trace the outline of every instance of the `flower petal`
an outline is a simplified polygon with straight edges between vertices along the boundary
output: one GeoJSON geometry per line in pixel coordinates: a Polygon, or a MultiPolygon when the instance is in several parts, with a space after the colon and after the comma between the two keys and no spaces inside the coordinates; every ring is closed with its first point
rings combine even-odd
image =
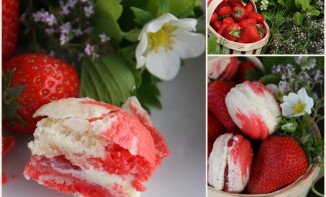
{"type": "Polygon", "coordinates": [[[147,56],[146,65],[148,71],[159,78],[163,80],[170,80],[174,78],[177,74],[179,70],[180,66],[180,59],[177,54],[173,51],[170,50],[167,52],[164,51],[164,48],[160,47],[157,54],[154,51],[150,51],[147,56]]]}
{"type": "Polygon", "coordinates": [[[166,13],[157,18],[153,20],[152,20],[146,24],[143,28],[141,33],[140,36],[145,33],[152,32],[156,32],[161,29],[164,24],[169,22],[172,21],[176,21],[179,19],[177,18],[171,14],[170,13],[166,13]]]}
{"type": "Polygon", "coordinates": [[[194,57],[198,56],[204,52],[205,48],[205,36],[201,34],[187,31],[180,29],[176,29],[173,33],[177,34],[176,35],[174,39],[173,50],[183,59],[194,57]]]}
{"type": "Polygon", "coordinates": [[[146,36],[145,33],[141,38],[141,39],[138,45],[137,44],[136,52],[136,56],[137,66],[135,67],[139,68],[142,67],[145,63],[146,59],[143,55],[147,48],[148,42],[147,34],[146,36]]]}
{"type": "Polygon", "coordinates": [[[169,22],[170,25],[177,26],[179,28],[183,29],[187,31],[195,31],[196,29],[197,21],[196,19],[188,18],[184,18],[186,19],[174,20],[169,22]]]}
{"type": "Polygon", "coordinates": [[[288,102],[292,105],[299,102],[300,100],[299,96],[297,94],[293,93],[289,93],[289,95],[287,96],[283,96],[283,102],[288,102]]]}
{"type": "Polygon", "coordinates": [[[293,115],[293,112],[291,104],[288,102],[284,102],[286,103],[283,103],[280,105],[282,109],[282,115],[287,117],[288,116],[293,115]]]}

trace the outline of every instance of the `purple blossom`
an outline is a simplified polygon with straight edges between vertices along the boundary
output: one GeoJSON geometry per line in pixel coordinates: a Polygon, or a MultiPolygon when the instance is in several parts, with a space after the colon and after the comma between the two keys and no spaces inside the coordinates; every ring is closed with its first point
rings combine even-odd
{"type": "Polygon", "coordinates": [[[319,70],[317,70],[313,72],[315,82],[316,81],[321,80],[322,82],[323,76],[323,75],[321,71],[319,70]]]}
{"type": "Polygon", "coordinates": [[[85,16],[89,18],[90,17],[92,17],[90,16],[94,14],[94,6],[92,4],[88,4],[90,5],[84,7],[85,15],[85,16]]]}
{"type": "Polygon", "coordinates": [[[76,4],[78,1],[79,0],[70,0],[67,2],[67,6],[71,8],[73,8],[76,4]]]}
{"type": "Polygon", "coordinates": [[[103,33],[99,35],[101,43],[103,43],[110,40],[110,37],[109,37],[105,35],[107,34],[103,33]]]}
{"type": "Polygon", "coordinates": [[[40,10],[34,13],[33,14],[33,18],[35,22],[42,22],[46,23],[50,26],[52,26],[57,23],[56,17],[52,14],[49,14],[49,12],[42,10],[40,10]]]}
{"type": "Polygon", "coordinates": [[[75,36],[79,36],[83,35],[83,33],[80,28],[76,28],[78,29],[73,29],[72,32],[75,36]]]}
{"type": "Polygon", "coordinates": [[[85,48],[85,53],[90,56],[90,54],[91,56],[93,52],[94,54],[94,46],[93,46],[90,44],[88,42],[85,48]]]}
{"type": "Polygon", "coordinates": [[[66,34],[61,34],[60,37],[60,45],[62,45],[66,44],[69,40],[69,39],[66,34]]]}
{"type": "Polygon", "coordinates": [[[303,59],[303,56],[298,56],[294,57],[294,59],[297,64],[301,64],[301,60],[303,59]]]}
{"type": "Polygon", "coordinates": [[[69,22],[65,23],[64,24],[60,26],[61,32],[61,33],[66,34],[70,32],[71,30],[71,23],[69,22]]]}
{"type": "Polygon", "coordinates": [[[46,28],[45,31],[48,35],[51,35],[55,33],[56,32],[54,28],[46,28]]]}
{"type": "Polygon", "coordinates": [[[70,12],[69,7],[66,5],[61,5],[61,8],[64,15],[68,15],[70,12]]]}
{"type": "Polygon", "coordinates": [[[89,27],[85,29],[84,32],[85,33],[87,34],[91,34],[93,30],[93,28],[91,27],[89,27]]]}

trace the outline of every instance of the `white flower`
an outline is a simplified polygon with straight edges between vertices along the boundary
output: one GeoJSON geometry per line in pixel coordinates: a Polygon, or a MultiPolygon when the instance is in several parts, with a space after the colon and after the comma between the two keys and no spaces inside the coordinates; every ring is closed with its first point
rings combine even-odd
{"type": "Polygon", "coordinates": [[[201,54],[205,48],[205,39],[204,35],[192,32],[196,30],[197,19],[179,19],[169,13],[167,13],[147,23],[143,28],[139,36],[140,41],[137,47],[136,51],[137,69],[145,65],[149,72],[161,79],[166,80],[170,80],[174,78],[178,72],[180,67],[180,58],[184,59],[186,58],[195,57],[201,54]]]}
{"type": "Polygon", "coordinates": [[[283,103],[280,105],[282,109],[282,112],[283,116],[295,117],[303,115],[304,113],[311,114],[311,108],[313,107],[314,103],[313,99],[307,95],[305,88],[301,88],[298,92],[297,94],[293,93],[289,93],[289,95],[287,96],[283,96],[283,103]]]}

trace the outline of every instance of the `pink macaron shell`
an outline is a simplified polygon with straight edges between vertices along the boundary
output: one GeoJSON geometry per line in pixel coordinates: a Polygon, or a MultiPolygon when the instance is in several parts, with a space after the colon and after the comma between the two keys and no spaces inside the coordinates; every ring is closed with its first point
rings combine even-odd
{"type": "Polygon", "coordinates": [[[122,111],[117,111],[112,113],[108,114],[101,119],[96,120],[93,122],[91,122],[91,125],[96,125],[96,129],[101,131],[99,134],[104,137],[110,141],[119,145],[124,148],[129,150],[132,155],[138,155],[143,157],[150,163],[154,166],[156,165],[155,162],[156,158],[154,141],[151,135],[144,125],[132,116],[122,111]]]}
{"type": "Polygon", "coordinates": [[[274,132],[278,123],[280,114],[280,108],[276,100],[273,95],[263,84],[259,82],[254,82],[246,81],[241,84],[238,84],[234,89],[233,87],[226,97],[226,105],[229,113],[232,119],[240,129],[240,130],[253,139],[265,139],[274,132]]]}
{"type": "Polygon", "coordinates": [[[232,192],[240,192],[244,190],[249,181],[253,155],[253,151],[250,142],[240,135],[237,135],[232,138],[233,139],[233,143],[231,148],[230,149],[228,160],[228,174],[227,181],[228,179],[227,186],[225,187],[225,191],[232,192]]]}

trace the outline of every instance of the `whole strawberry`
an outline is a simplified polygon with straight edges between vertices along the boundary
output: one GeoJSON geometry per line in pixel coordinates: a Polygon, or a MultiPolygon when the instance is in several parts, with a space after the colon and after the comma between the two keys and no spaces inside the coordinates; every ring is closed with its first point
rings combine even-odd
{"type": "Polygon", "coordinates": [[[241,0],[227,0],[227,3],[231,6],[229,7],[233,8],[237,6],[242,6],[243,5],[241,0]]]}
{"type": "Polygon", "coordinates": [[[225,82],[219,80],[212,82],[208,87],[208,111],[214,114],[215,116],[223,126],[227,129],[231,129],[236,127],[235,123],[234,123],[229,114],[226,107],[225,100],[226,95],[235,84],[230,82],[225,82]]]}
{"type": "Polygon", "coordinates": [[[77,97],[79,93],[79,88],[80,84],[78,76],[76,72],[72,66],[58,59],[42,54],[25,54],[13,58],[3,64],[3,98],[2,102],[3,106],[3,125],[13,131],[24,133],[32,133],[35,129],[37,121],[40,120],[32,117],[36,110],[43,105],[57,99],[69,97],[77,97]]]}
{"type": "Polygon", "coordinates": [[[259,26],[251,24],[249,24],[243,28],[241,32],[241,36],[238,42],[243,43],[251,43],[259,41],[262,37],[262,32],[258,29],[260,29],[259,26]]]}
{"type": "Polygon", "coordinates": [[[246,4],[244,8],[246,12],[247,16],[253,12],[254,12],[254,8],[252,4],[251,3],[247,3],[249,4],[246,4]]]}
{"type": "Polygon", "coordinates": [[[248,70],[256,70],[256,66],[251,62],[249,61],[246,61],[242,62],[239,66],[239,68],[235,77],[235,79],[237,83],[241,83],[245,81],[246,79],[246,74],[248,70]]]}
{"type": "Polygon", "coordinates": [[[248,192],[252,194],[261,194],[270,193],[280,189],[294,182],[301,176],[305,173],[308,168],[308,161],[306,155],[304,151],[296,141],[295,139],[289,136],[284,136],[272,135],[263,141],[259,149],[253,165],[251,174],[248,186],[248,192]]]}
{"type": "Polygon", "coordinates": [[[18,34],[19,11],[19,0],[2,0],[2,59],[5,60],[12,56],[15,50],[17,42],[18,34]]]}
{"type": "Polygon", "coordinates": [[[239,24],[235,23],[231,24],[228,24],[224,30],[223,35],[226,39],[233,41],[237,41],[239,39],[241,31],[239,24]]]}
{"type": "Polygon", "coordinates": [[[216,21],[218,20],[218,14],[215,12],[214,12],[211,17],[210,20],[210,24],[212,24],[216,21]]]}
{"type": "Polygon", "coordinates": [[[233,13],[234,11],[233,17],[235,21],[239,21],[238,22],[243,20],[246,19],[247,15],[243,6],[237,6],[233,8],[233,13]]]}
{"type": "Polygon", "coordinates": [[[258,22],[254,19],[246,19],[239,22],[240,29],[241,27],[242,29],[246,27],[244,26],[247,26],[249,24],[255,24],[258,22]]]}
{"type": "Polygon", "coordinates": [[[214,114],[210,113],[208,113],[208,119],[207,121],[208,129],[207,133],[208,139],[209,142],[214,143],[215,139],[224,133],[224,129],[225,130],[222,125],[216,118],[214,114]]]}
{"type": "Polygon", "coordinates": [[[217,8],[217,12],[218,16],[225,17],[231,15],[232,15],[232,8],[229,6],[227,5],[225,6],[218,9],[217,8]]]}
{"type": "Polygon", "coordinates": [[[249,14],[248,17],[249,18],[255,19],[257,22],[258,23],[263,23],[265,19],[264,20],[264,16],[256,12],[253,12],[249,14]]]}

